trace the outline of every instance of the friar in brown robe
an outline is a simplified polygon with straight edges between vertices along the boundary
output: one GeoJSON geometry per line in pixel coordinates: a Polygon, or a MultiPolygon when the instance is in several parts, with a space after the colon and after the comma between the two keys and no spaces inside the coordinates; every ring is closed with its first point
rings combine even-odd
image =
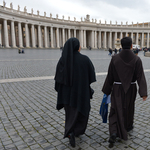
{"type": "Polygon", "coordinates": [[[131,51],[132,47],[132,39],[129,37],[124,37],[121,41],[122,48],[123,50],[118,54],[112,57],[111,61],[109,65],[108,73],[102,89],[103,93],[107,94],[107,95],[111,94],[111,104],[109,118],[109,129],[110,135],[109,142],[111,143],[115,143],[116,136],[126,141],[128,136],[127,132],[133,129],[134,111],[134,105],[136,97],[137,92],[137,88],[136,83],[136,81],[139,87],[139,95],[144,99],[142,100],[146,100],[147,96],[147,86],[145,77],[144,73],[141,59],[137,56],[131,51]]]}

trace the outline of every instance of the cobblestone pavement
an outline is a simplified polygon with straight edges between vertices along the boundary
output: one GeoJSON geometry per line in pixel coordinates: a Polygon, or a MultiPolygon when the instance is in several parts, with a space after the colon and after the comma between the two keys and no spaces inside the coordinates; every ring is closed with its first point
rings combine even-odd
{"type": "MultiPolygon", "coordinates": [[[[97,75],[97,82],[93,83],[92,86],[95,91],[94,97],[91,101],[91,110],[87,129],[85,134],[77,138],[76,139],[76,148],[71,148],[67,139],[63,139],[64,127],[64,110],[58,111],[56,109],[56,100],[57,94],[54,89],[54,79],[35,78],[37,77],[54,76],[57,62],[61,54],[60,50],[25,50],[25,54],[18,54],[16,49],[4,49],[0,51],[0,82],[5,79],[32,78],[37,80],[28,80],[17,82],[13,81],[0,84],[0,150],[58,150],[68,150],[72,149],[79,150],[104,150],[108,149],[108,139],[109,135],[108,128],[108,124],[104,124],[99,113],[99,109],[103,95],[101,91],[102,86],[105,79],[106,75],[97,75]]],[[[144,103],[137,93],[137,97],[135,105],[135,116],[134,129],[129,134],[129,141],[124,141],[118,139],[113,149],[116,150],[131,150],[135,149],[140,150],[145,150],[150,149],[150,101],[149,97],[144,103]]],[[[88,55],[92,61],[95,67],[97,73],[107,72],[109,62],[111,58],[106,51],[102,50],[82,50],[81,53],[88,55]]],[[[144,57],[142,51],[139,54],[143,62],[144,69],[150,69],[150,57],[144,57]]],[[[145,73],[148,85],[148,94],[150,94],[150,73],[149,71],[145,73]]]]}

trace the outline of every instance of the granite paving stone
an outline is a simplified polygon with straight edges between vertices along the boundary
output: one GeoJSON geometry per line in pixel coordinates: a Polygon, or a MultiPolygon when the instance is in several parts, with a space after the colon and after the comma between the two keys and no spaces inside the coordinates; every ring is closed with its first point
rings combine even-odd
{"type": "MultiPolygon", "coordinates": [[[[76,138],[76,148],[71,147],[67,138],[63,139],[65,120],[65,113],[64,109],[58,111],[56,110],[57,94],[54,88],[54,79],[41,79],[28,81],[10,82],[0,83],[0,150],[8,150],[6,149],[15,150],[109,150],[108,144],[109,132],[109,122],[104,124],[100,115],[99,114],[100,105],[102,100],[103,94],[101,90],[105,79],[107,75],[96,75],[97,81],[91,85],[95,92],[91,101],[91,109],[87,129],[85,134],[76,138]]],[[[35,78],[38,77],[53,76],[55,75],[56,65],[61,55],[60,49],[49,49],[45,50],[41,49],[25,49],[25,54],[18,54],[18,49],[0,49],[0,82],[5,79],[35,78]]],[[[150,98],[143,102],[139,95],[137,94],[135,105],[134,128],[133,130],[129,132],[129,139],[125,141],[118,139],[111,150],[143,150],[150,149],[150,98]]],[[[93,63],[95,67],[95,72],[98,73],[107,72],[109,63],[111,59],[107,51],[100,49],[102,50],[82,50],[81,53],[87,55],[93,63]]],[[[138,56],[142,59],[144,69],[150,69],[150,57],[144,57],[143,52],[139,52],[138,56]]],[[[145,73],[148,89],[148,97],[150,94],[150,71],[145,73]]]]}

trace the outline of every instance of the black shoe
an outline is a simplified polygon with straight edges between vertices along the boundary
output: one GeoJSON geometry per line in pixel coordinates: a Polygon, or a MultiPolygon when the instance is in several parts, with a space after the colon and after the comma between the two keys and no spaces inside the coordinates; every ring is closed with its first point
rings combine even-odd
{"type": "Polygon", "coordinates": [[[127,132],[129,132],[134,128],[133,125],[131,127],[127,128],[127,132]]]}
{"type": "Polygon", "coordinates": [[[110,143],[108,147],[111,148],[114,146],[114,143],[110,143]]]}
{"type": "Polygon", "coordinates": [[[116,133],[113,133],[110,137],[108,142],[112,144],[113,143],[115,143],[117,135],[116,133]]]}
{"type": "Polygon", "coordinates": [[[75,137],[73,132],[68,135],[68,136],[70,144],[72,147],[75,147],[75,137]]]}

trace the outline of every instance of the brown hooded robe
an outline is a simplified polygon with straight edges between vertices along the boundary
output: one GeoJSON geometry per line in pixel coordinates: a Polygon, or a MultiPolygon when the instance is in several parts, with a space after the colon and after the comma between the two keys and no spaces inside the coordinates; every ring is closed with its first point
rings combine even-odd
{"type": "Polygon", "coordinates": [[[139,94],[142,98],[142,96],[147,96],[147,86],[145,77],[142,64],[141,59],[137,56],[130,50],[128,49],[124,49],[118,54],[112,57],[112,59],[110,63],[107,76],[104,84],[102,90],[107,95],[111,94],[111,105],[109,117],[109,131],[111,136],[113,133],[117,133],[117,136],[122,139],[127,140],[127,130],[131,128],[133,126],[134,112],[134,105],[136,97],[137,91],[136,83],[135,85],[133,82],[137,81],[137,82],[139,86],[139,94]],[[113,82],[118,82],[122,84],[116,84],[113,82]]]}

